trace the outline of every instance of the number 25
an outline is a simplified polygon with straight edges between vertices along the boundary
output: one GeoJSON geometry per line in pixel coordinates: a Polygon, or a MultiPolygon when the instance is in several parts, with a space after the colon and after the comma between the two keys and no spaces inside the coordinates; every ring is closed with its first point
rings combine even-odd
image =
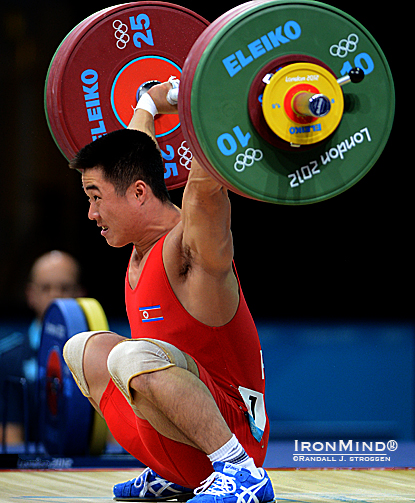
{"type": "Polygon", "coordinates": [[[136,31],[133,36],[133,42],[136,47],[141,48],[141,41],[147,44],[147,45],[154,46],[154,43],[151,29],[147,29],[150,27],[150,18],[145,14],[139,14],[136,18],[133,16],[129,17],[130,25],[131,29],[136,31]]]}

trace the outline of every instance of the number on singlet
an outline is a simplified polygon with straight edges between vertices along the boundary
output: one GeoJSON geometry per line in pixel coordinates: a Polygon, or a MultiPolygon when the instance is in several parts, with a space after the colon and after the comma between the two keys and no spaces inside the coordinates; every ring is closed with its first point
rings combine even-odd
{"type": "Polygon", "coordinates": [[[264,396],[262,393],[240,386],[238,389],[243,399],[248,411],[248,418],[252,435],[258,442],[261,440],[266,424],[266,418],[264,396]]]}
{"type": "Polygon", "coordinates": [[[250,409],[254,420],[255,422],[255,406],[258,398],[255,396],[250,395],[249,398],[251,405],[250,409]]]}

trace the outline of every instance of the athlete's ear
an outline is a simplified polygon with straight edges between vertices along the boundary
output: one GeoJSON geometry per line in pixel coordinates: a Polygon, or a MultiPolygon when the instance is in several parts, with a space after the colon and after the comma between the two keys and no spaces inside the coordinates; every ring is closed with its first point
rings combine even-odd
{"type": "Polygon", "coordinates": [[[141,180],[138,180],[132,184],[132,188],[134,196],[136,199],[141,200],[147,196],[149,189],[146,183],[141,180]]]}

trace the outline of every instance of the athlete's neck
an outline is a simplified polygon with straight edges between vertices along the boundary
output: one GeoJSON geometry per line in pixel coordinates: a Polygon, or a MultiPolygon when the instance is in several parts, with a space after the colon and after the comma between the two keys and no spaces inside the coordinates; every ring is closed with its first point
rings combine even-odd
{"type": "Polygon", "coordinates": [[[134,246],[136,254],[136,259],[141,260],[162,237],[173,229],[181,220],[181,213],[179,208],[172,204],[168,203],[160,203],[160,205],[148,221],[145,228],[145,232],[134,242],[134,246]]]}

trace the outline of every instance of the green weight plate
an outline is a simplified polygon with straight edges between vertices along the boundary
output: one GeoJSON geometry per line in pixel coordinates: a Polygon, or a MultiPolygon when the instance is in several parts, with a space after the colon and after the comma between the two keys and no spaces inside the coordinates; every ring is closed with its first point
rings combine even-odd
{"type": "Polygon", "coordinates": [[[210,25],[194,45],[187,59],[182,78],[181,94],[190,99],[190,113],[184,112],[185,136],[193,151],[211,173],[231,190],[255,199],[282,204],[305,204],[325,200],[350,188],[368,172],[378,159],[387,142],[392,127],[394,112],[394,87],[391,73],[384,54],[370,33],[351,16],[329,5],[308,0],[280,1],[250,2],[235,9],[233,15],[226,14],[210,25]],[[365,77],[362,83],[344,85],[345,112],[338,128],[331,136],[311,149],[286,151],[273,146],[260,135],[251,122],[247,105],[251,85],[257,75],[274,60],[290,55],[317,58],[339,78],[356,66],[364,69],[365,77]]]}

